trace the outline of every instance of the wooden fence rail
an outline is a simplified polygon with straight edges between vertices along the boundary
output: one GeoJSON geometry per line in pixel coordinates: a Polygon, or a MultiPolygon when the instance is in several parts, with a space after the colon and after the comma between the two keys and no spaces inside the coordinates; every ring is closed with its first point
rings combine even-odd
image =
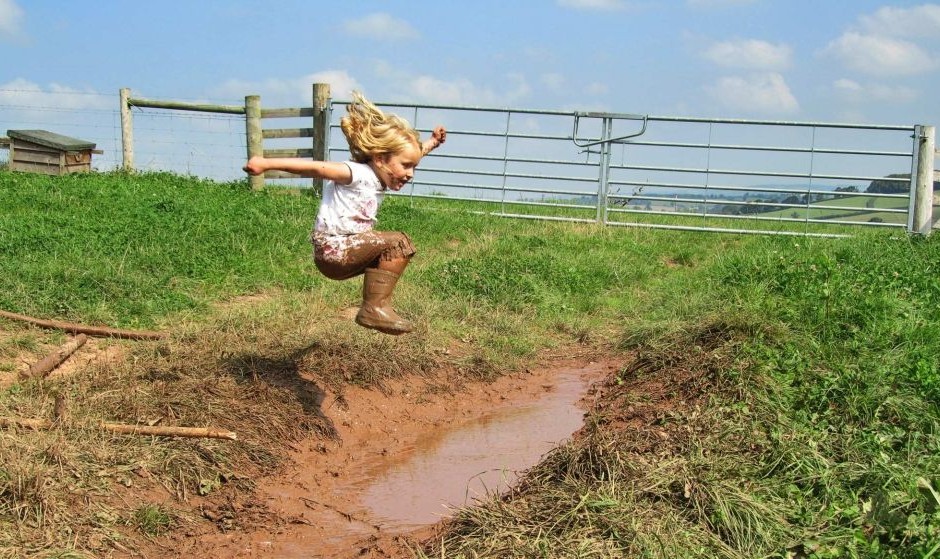
{"type": "MultiPolygon", "coordinates": [[[[246,156],[285,157],[301,157],[324,161],[327,157],[330,89],[329,84],[316,83],[312,87],[312,107],[265,109],[261,107],[261,98],[257,95],[246,96],[244,106],[206,104],[144,99],[131,97],[130,88],[120,89],[123,167],[125,171],[135,171],[132,107],[228,114],[245,115],[246,131],[246,156]],[[299,118],[312,117],[312,127],[274,128],[264,128],[262,122],[266,119],[299,118]],[[264,148],[264,139],[311,138],[311,148],[264,148]]],[[[296,175],[280,172],[269,172],[262,176],[249,177],[251,188],[257,190],[264,188],[266,179],[296,178],[296,175]]],[[[322,180],[313,180],[313,187],[318,193],[322,191],[322,180]]]]}

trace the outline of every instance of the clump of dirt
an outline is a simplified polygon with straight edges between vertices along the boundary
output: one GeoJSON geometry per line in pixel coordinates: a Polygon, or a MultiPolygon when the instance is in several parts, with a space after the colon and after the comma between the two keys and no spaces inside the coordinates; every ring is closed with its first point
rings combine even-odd
{"type": "Polygon", "coordinates": [[[718,380],[717,374],[728,362],[727,357],[717,352],[721,342],[716,340],[705,340],[709,345],[691,345],[680,352],[669,354],[648,351],[642,352],[627,367],[598,387],[596,404],[593,410],[592,432],[604,432],[606,436],[615,436],[621,445],[628,441],[627,448],[639,454],[652,453],[663,454],[668,446],[682,447],[689,434],[682,429],[682,418],[695,414],[714,391],[718,380]]]}

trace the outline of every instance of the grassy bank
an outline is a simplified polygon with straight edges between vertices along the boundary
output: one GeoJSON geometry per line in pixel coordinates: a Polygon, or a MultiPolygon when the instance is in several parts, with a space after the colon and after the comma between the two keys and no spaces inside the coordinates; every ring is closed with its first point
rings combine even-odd
{"type": "MultiPolygon", "coordinates": [[[[555,452],[508,498],[460,514],[426,553],[433,557],[921,557],[938,553],[939,392],[940,243],[879,234],[844,240],[800,240],[600,228],[560,223],[488,219],[453,207],[437,210],[394,198],[382,206],[380,228],[408,231],[420,252],[396,294],[396,307],[418,324],[415,334],[395,339],[359,329],[339,311],[358,302],[359,281],[335,282],[320,277],[311,266],[306,235],[315,212],[315,199],[298,193],[248,191],[243,184],[220,184],[168,175],[98,174],[51,178],[0,172],[0,308],[37,317],[171,332],[166,340],[151,343],[101,342],[118,357],[95,364],[81,375],[15,383],[0,392],[0,416],[50,417],[57,401],[68,401],[67,428],[45,432],[0,430],[0,554],[99,553],[187,524],[186,512],[156,508],[140,489],[151,479],[181,495],[250,490],[256,479],[278,468],[289,444],[306,436],[331,437],[331,425],[316,406],[318,390],[380,384],[391,376],[449,369],[458,378],[487,378],[515,369],[543,349],[577,344],[601,351],[637,351],[640,358],[608,383],[583,438],[555,452]],[[106,435],[94,427],[102,419],[116,422],[164,421],[182,425],[211,425],[239,432],[239,442],[132,439],[106,435]],[[123,501],[105,497],[117,487],[123,501]]],[[[0,372],[12,373],[24,358],[36,358],[62,341],[62,336],[6,321],[0,323],[0,372]]]]}
{"type": "Polygon", "coordinates": [[[647,309],[645,323],[623,329],[623,345],[639,350],[637,362],[610,382],[582,440],[558,450],[530,473],[527,483],[512,498],[462,513],[427,556],[470,557],[520,556],[613,557],[935,557],[940,549],[940,417],[938,383],[940,308],[940,242],[875,235],[836,242],[766,238],[712,257],[687,285],[700,304],[668,303],[682,294],[675,285],[656,288],[661,304],[647,309]]]}

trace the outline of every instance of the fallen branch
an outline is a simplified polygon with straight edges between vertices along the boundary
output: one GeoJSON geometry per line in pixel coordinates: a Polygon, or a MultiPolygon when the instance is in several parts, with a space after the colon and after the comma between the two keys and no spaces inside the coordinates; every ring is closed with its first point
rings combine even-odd
{"type": "Polygon", "coordinates": [[[63,330],[75,334],[86,334],[90,336],[105,337],[140,340],[149,339],[163,339],[167,334],[163,332],[124,330],[105,327],[98,327],[64,322],[45,320],[0,310],[0,317],[26,322],[45,328],[63,330]]]}
{"type": "Polygon", "coordinates": [[[85,334],[80,334],[61,346],[55,351],[32,365],[27,372],[20,376],[24,378],[39,377],[45,377],[87,342],[88,336],[85,334]]]}
{"type": "Polygon", "coordinates": [[[215,428],[178,427],[170,426],[149,426],[102,423],[101,427],[106,430],[111,432],[127,434],[134,434],[179,437],[202,438],[215,438],[231,440],[237,440],[236,432],[226,431],[215,428]]]}
{"type": "MultiPolygon", "coordinates": [[[[232,440],[237,440],[236,433],[215,428],[176,427],[172,426],[153,426],[107,423],[102,422],[98,425],[103,430],[115,433],[126,434],[198,438],[212,438],[232,440]]],[[[33,429],[51,429],[58,424],[50,420],[34,419],[0,418],[0,427],[4,428],[15,427],[23,427],[33,429]]]]}

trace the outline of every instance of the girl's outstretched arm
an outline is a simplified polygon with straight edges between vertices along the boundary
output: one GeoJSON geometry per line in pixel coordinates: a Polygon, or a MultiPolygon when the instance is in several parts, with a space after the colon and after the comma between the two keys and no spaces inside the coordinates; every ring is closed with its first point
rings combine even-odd
{"type": "Polygon", "coordinates": [[[251,175],[259,175],[271,170],[293,173],[303,177],[325,179],[341,184],[349,184],[353,177],[350,169],[345,163],[337,162],[314,161],[294,158],[265,158],[257,155],[248,160],[242,170],[251,175]]]}

